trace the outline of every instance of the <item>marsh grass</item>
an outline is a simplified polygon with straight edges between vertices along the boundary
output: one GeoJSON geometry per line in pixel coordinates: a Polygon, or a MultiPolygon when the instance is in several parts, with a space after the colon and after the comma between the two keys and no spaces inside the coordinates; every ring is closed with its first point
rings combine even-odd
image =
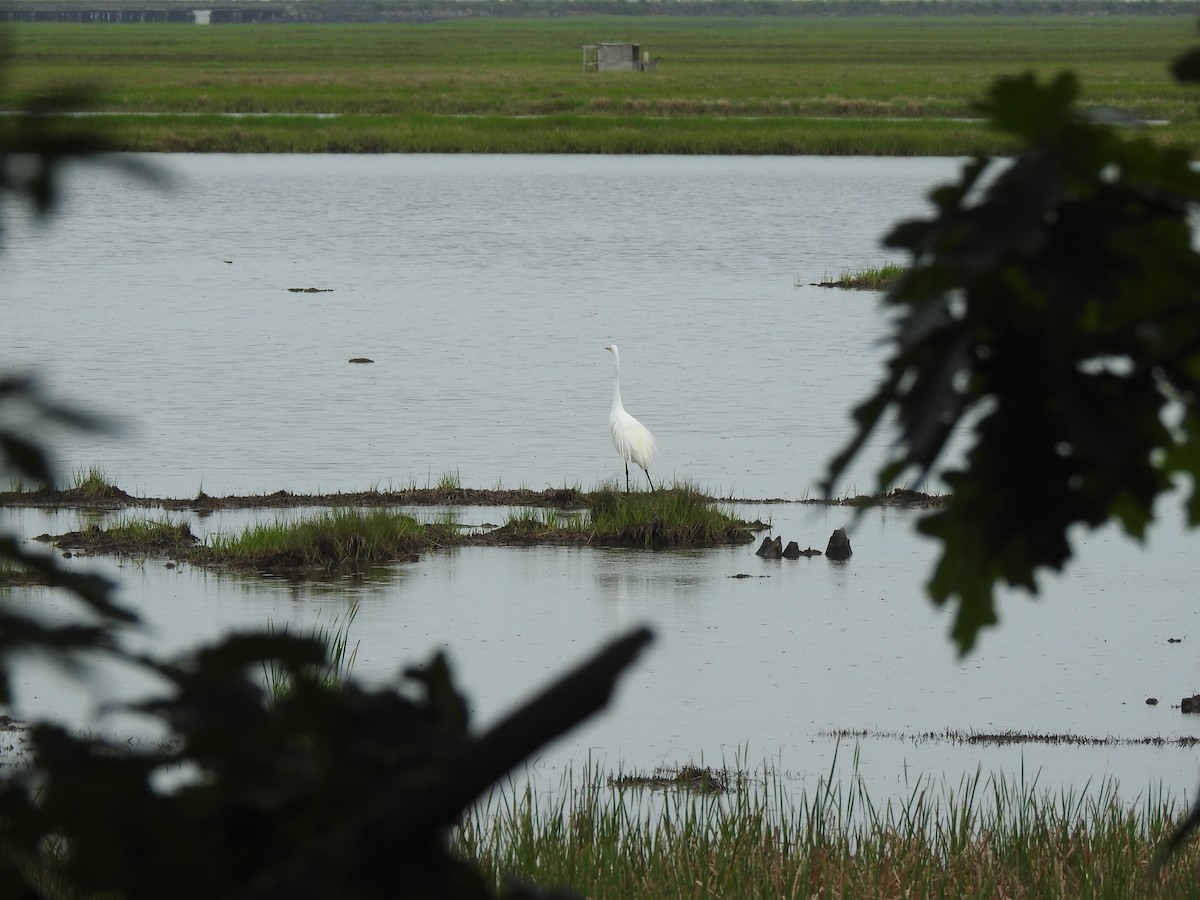
{"type": "Polygon", "coordinates": [[[125,492],[110,482],[106,473],[95,465],[84,468],[79,468],[72,475],[70,486],[63,492],[70,496],[83,502],[101,502],[123,498],[127,496],[125,492]]]}
{"type": "MultiPolygon", "coordinates": [[[[326,659],[324,664],[307,673],[324,688],[339,689],[348,684],[356,658],[359,645],[357,640],[351,649],[349,632],[358,611],[357,605],[350,607],[344,618],[335,617],[330,625],[317,625],[308,634],[326,647],[326,659]]],[[[287,672],[270,663],[263,663],[263,677],[270,701],[275,703],[287,696],[292,689],[293,683],[287,672]]],[[[289,629],[285,626],[279,633],[269,621],[268,632],[273,635],[278,633],[287,634],[289,629]]]]}
{"type": "Polygon", "coordinates": [[[4,492],[16,494],[23,494],[31,491],[32,489],[23,478],[16,475],[9,476],[7,487],[4,492]]]}
{"type": "Polygon", "coordinates": [[[844,269],[836,279],[826,276],[818,284],[823,287],[828,287],[879,291],[888,289],[907,271],[907,267],[899,263],[890,262],[877,266],[872,266],[856,270],[844,269]]]}
{"type": "MultiPolygon", "coordinates": [[[[160,519],[130,518],[124,517],[102,529],[108,540],[119,546],[144,548],[148,554],[167,555],[181,555],[194,546],[197,540],[187,522],[167,517],[160,519]]],[[[96,526],[90,526],[97,531],[102,531],[96,526]]]]}
{"type": "Polygon", "coordinates": [[[572,501],[584,504],[583,510],[555,507],[525,508],[510,514],[504,524],[486,537],[492,542],[593,544],[650,548],[679,547],[701,547],[752,540],[749,525],[733,516],[732,511],[702,493],[696,485],[684,481],[664,486],[653,492],[625,492],[615,480],[602,483],[589,493],[580,493],[577,488],[564,488],[572,501]]]}
{"type": "Polygon", "coordinates": [[[446,471],[442,473],[436,485],[437,491],[457,491],[462,489],[462,483],[459,471],[457,469],[452,472],[446,471]]]}
{"type": "Polygon", "coordinates": [[[615,480],[601,484],[586,497],[590,515],[590,527],[597,542],[650,548],[668,546],[710,546],[720,543],[747,541],[753,539],[747,525],[734,517],[731,509],[714,502],[690,482],[679,482],[651,491],[624,492],[615,480]]]}
{"type": "Polygon", "coordinates": [[[616,784],[595,768],[585,768],[581,777],[568,774],[556,792],[509,784],[468,813],[454,834],[455,851],[480,865],[491,884],[499,887],[510,877],[599,899],[656,897],[849,897],[1144,898],[1200,896],[1195,871],[1200,854],[1190,845],[1158,875],[1148,874],[1148,865],[1181,809],[1153,790],[1126,804],[1111,781],[1081,789],[1045,790],[1022,772],[984,777],[978,772],[951,786],[926,777],[906,786],[904,800],[875,802],[856,774],[845,780],[822,779],[813,790],[793,793],[778,771],[729,773],[729,791],[696,793],[684,785],[653,790],[616,784]]]}
{"type": "Polygon", "coordinates": [[[161,519],[152,519],[124,517],[104,527],[93,523],[82,530],[53,537],[40,535],[36,540],[51,542],[65,550],[76,550],[92,554],[104,554],[132,558],[143,558],[152,556],[176,558],[190,558],[195,549],[197,541],[186,522],[168,517],[161,519]]]}
{"type": "Polygon", "coordinates": [[[403,558],[430,547],[440,535],[450,531],[436,524],[423,524],[413,517],[384,510],[337,509],[292,522],[279,521],[250,525],[237,535],[214,534],[209,538],[207,550],[213,560],[231,564],[264,568],[322,568],[330,570],[349,565],[361,566],[403,558]]]}
{"type": "MultiPolygon", "coordinates": [[[[510,515],[504,526],[482,528],[463,523],[453,507],[421,519],[378,506],[340,506],[295,520],[276,520],[248,525],[237,533],[214,532],[200,545],[185,521],[125,518],[106,527],[92,525],[82,531],[38,537],[63,549],[126,556],[166,556],[199,565],[214,564],[271,571],[343,573],[348,568],[358,573],[370,565],[417,560],[420,552],[465,545],[535,544],[616,545],[659,548],[672,546],[697,547],[752,540],[751,527],[689,484],[674,485],[650,494],[620,494],[613,482],[588,495],[573,486],[547,492],[549,498],[562,505],[527,507],[510,515]]],[[[453,502],[454,490],[440,486],[436,493],[445,502],[453,502]]]]}
{"type": "Polygon", "coordinates": [[[577,511],[564,510],[553,507],[524,508],[508,515],[503,527],[515,534],[523,534],[531,536],[548,536],[553,533],[564,534],[582,534],[588,530],[588,524],[585,518],[577,511]]]}

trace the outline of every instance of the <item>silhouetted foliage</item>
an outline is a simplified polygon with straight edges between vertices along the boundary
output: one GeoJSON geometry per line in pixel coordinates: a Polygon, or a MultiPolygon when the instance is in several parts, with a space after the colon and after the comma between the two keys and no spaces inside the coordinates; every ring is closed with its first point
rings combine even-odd
{"type": "MultiPolygon", "coordinates": [[[[408,691],[366,691],[354,684],[330,688],[316,673],[326,653],[319,641],[258,634],[235,636],[180,661],[152,666],[170,682],[167,697],[142,706],[168,723],[172,737],[162,744],[128,746],[72,735],[56,725],[37,725],[30,735],[35,762],[27,776],[0,784],[0,834],[11,881],[35,869],[48,839],[62,840],[68,848],[55,874],[78,891],[118,893],[129,898],[238,896],[248,898],[409,897],[480,898],[493,896],[475,869],[449,854],[447,830],[480,794],[529,754],[606,704],[614,680],[649,640],[648,632],[635,630],[485,734],[470,735],[465,704],[442,657],[406,673],[408,691]],[[270,704],[257,673],[266,659],[287,671],[293,688],[270,704]]],[[[512,896],[539,896],[514,887],[512,896]]]]}
{"type": "MultiPolygon", "coordinates": [[[[941,474],[953,493],[946,506],[920,520],[919,530],[941,542],[942,553],[928,587],[934,603],[958,602],[952,635],[961,652],[970,651],[981,629],[997,622],[993,589],[1001,582],[1035,591],[1038,571],[1061,568],[1071,556],[1068,530],[1075,525],[1095,527],[1115,518],[1130,536],[1142,539],[1157,496],[1171,489],[1178,475],[1200,475],[1200,257],[1193,246],[1189,209],[1200,197],[1200,178],[1185,154],[1076,111],[1078,84],[1068,72],[1043,85],[1031,76],[998,79],[981,109],[999,128],[1022,139],[1024,150],[1010,161],[979,158],[965,165],[960,182],[933,191],[934,218],[899,224],[885,242],[910,253],[911,266],[885,301],[899,312],[887,377],[873,397],[854,411],[859,433],[831,465],[829,484],[842,472],[874,429],[894,413],[900,429],[895,457],[879,472],[881,488],[914,471],[921,480],[940,462],[954,433],[971,435],[964,462],[941,474]]],[[[1189,522],[1200,523],[1200,495],[1193,491],[1188,504],[1189,522]]]]}

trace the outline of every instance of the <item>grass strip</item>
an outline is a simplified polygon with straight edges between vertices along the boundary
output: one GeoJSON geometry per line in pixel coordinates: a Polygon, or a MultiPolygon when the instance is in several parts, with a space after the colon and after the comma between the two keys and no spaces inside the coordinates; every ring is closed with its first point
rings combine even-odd
{"type": "Polygon", "coordinates": [[[511,516],[501,528],[479,537],[477,542],[510,544],[565,543],[659,549],[673,547],[706,547],[752,540],[751,526],[701,492],[695,484],[679,482],[653,491],[623,492],[615,480],[603,484],[583,497],[588,515],[573,514],[553,509],[524,510],[511,516]]]}
{"type": "Polygon", "coordinates": [[[1050,791],[1024,775],[969,776],[952,786],[925,777],[906,787],[906,799],[881,803],[871,799],[859,777],[822,779],[813,790],[793,794],[781,775],[769,769],[752,776],[736,772],[722,778],[726,791],[693,791],[689,784],[655,785],[653,791],[608,777],[594,768],[567,775],[556,792],[512,785],[498,791],[465,817],[452,838],[458,854],[481,865],[492,886],[500,890],[509,878],[601,900],[652,897],[850,897],[1167,898],[1200,896],[1194,873],[1200,857],[1195,844],[1184,849],[1160,874],[1150,874],[1148,864],[1181,810],[1155,790],[1126,803],[1118,794],[1116,782],[1050,791]]]}
{"type": "Polygon", "coordinates": [[[1173,81],[1167,66],[1196,41],[1190,7],[1155,6],[1156,15],[1067,15],[888,15],[886,6],[858,6],[853,15],[791,16],[638,15],[471,18],[408,24],[200,27],[149,23],[131,27],[22,22],[11,29],[0,109],[20,109],[28,99],[86,86],[91,98],[86,109],[103,111],[117,149],[196,152],[395,152],[959,155],[1007,152],[1006,141],[970,118],[994,77],[1030,71],[1047,78],[1070,67],[1084,84],[1083,106],[1118,110],[1135,119],[1164,123],[1147,131],[1157,140],[1195,149],[1200,121],[1194,90],[1173,81]],[[633,40],[662,61],[653,72],[584,73],[580,46],[598,40],[633,40]]]}
{"type": "MultiPolygon", "coordinates": [[[[121,150],[139,152],[238,153],[373,153],[786,155],[942,156],[1010,153],[1014,146],[1010,138],[993,132],[982,122],[929,119],[891,120],[869,119],[792,119],[720,117],[588,116],[557,115],[523,118],[490,115],[453,116],[422,113],[404,117],[349,115],[321,118],[268,115],[244,119],[215,115],[116,115],[103,118],[106,136],[121,150]]],[[[1160,126],[1153,134],[1164,143],[1190,145],[1200,133],[1200,126],[1160,126]]]]}
{"type": "MultiPolygon", "coordinates": [[[[67,551],[132,556],[165,556],[199,565],[223,565],[269,571],[337,571],[399,561],[415,561],[421,552],[448,547],[553,544],[620,546],[659,549],[675,547],[704,547],[752,540],[752,528],[690,484],[675,484],[652,492],[619,493],[614,482],[588,494],[579,493],[587,508],[568,511],[548,507],[515,513],[499,528],[470,530],[460,527],[449,513],[438,519],[425,521],[385,508],[339,507],[292,521],[277,520],[250,525],[237,534],[214,533],[200,545],[185,524],[169,521],[123,520],[107,528],[97,525],[58,536],[42,535],[37,538],[67,551]]],[[[448,483],[434,490],[456,494],[462,490],[448,483]]]]}

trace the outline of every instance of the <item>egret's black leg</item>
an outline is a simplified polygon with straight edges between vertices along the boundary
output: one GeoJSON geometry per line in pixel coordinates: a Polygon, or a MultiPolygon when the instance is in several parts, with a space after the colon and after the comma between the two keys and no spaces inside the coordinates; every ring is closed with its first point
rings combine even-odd
{"type": "Polygon", "coordinates": [[[651,492],[655,490],[651,479],[647,470],[643,469],[646,475],[649,483],[651,492]]]}
{"type": "Polygon", "coordinates": [[[630,479],[628,467],[628,461],[625,462],[625,467],[627,483],[627,493],[630,492],[630,479]]]}

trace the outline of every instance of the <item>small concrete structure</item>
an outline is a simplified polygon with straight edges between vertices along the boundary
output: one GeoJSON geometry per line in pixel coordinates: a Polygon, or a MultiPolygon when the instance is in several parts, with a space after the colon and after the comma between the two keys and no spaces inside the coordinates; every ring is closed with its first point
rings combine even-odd
{"type": "Polygon", "coordinates": [[[657,60],[650,61],[649,54],[643,54],[638,43],[610,43],[583,44],[583,68],[585,72],[597,71],[640,71],[654,68],[657,60]]]}

